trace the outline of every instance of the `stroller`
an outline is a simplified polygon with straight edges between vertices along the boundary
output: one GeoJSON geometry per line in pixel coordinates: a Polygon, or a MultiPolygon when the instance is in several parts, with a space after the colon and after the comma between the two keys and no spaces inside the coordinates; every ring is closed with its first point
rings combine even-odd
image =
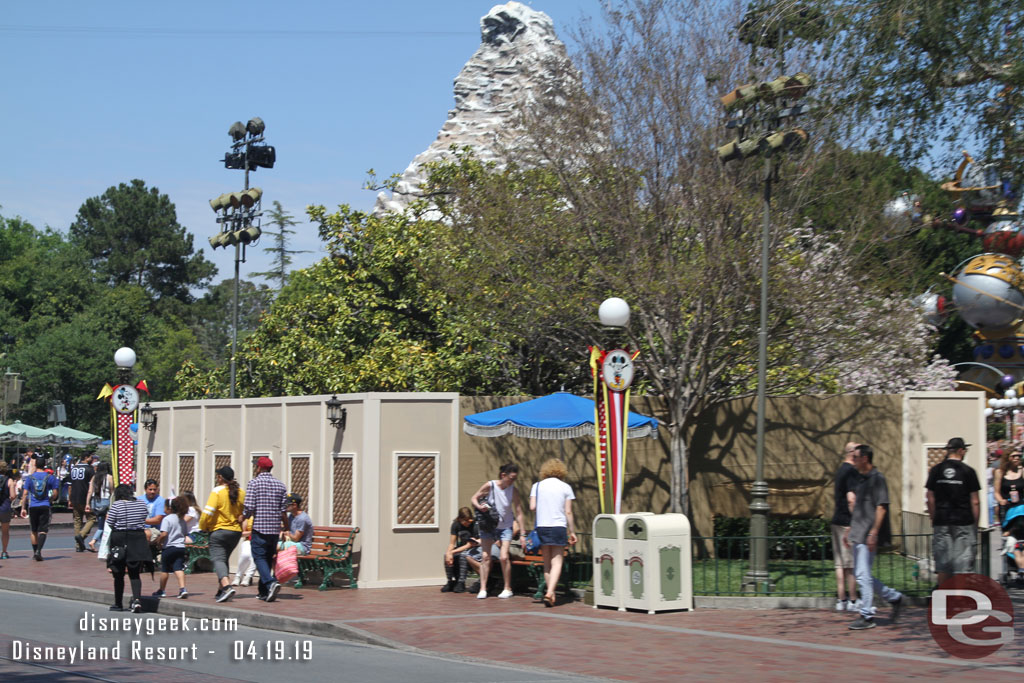
{"type": "Polygon", "coordinates": [[[1007,587],[1015,586],[1019,587],[1024,586],[1024,567],[1018,565],[1015,555],[1015,551],[1024,552],[1024,505],[1017,505],[1007,510],[1002,524],[1005,544],[1004,549],[1005,571],[1002,575],[1002,586],[1007,587]]]}

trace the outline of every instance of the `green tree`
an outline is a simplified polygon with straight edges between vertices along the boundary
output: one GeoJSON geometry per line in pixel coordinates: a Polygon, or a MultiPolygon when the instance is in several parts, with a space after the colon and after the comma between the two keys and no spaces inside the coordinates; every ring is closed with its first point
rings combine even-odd
{"type": "Polygon", "coordinates": [[[273,246],[264,247],[264,251],[272,254],[274,266],[272,270],[262,272],[250,273],[251,277],[262,277],[277,281],[277,290],[282,289],[287,282],[288,270],[292,262],[292,255],[311,252],[304,250],[291,250],[287,248],[288,242],[288,235],[294,235],[295,231],[288,228],[299,224],[290,213],[285,212],[279,201],[273,201],[274,208],[267,212],[270,218],[269,223],[278,229],[274,231],[265,230],[264,234],[275,237],[273,246]]]}
{"type": "MultiPolygon", "coordinates": [[[[561,82],[580,86],[543,97],[522,117],[526,132],[502,169],[466,159],[436,168],[425,192],[441,213],[436,244],[421,269],[451,301],[494,316],[513,329],[548,329],[563,363],[595,341],[607,347],[609,337],[591,322],[602,299],[621,295],[633,306],[633,320],[624,334],[632,347],[641,350],[642,389],[662,395],[667,401],[673,511],[688,511],[687,432],[697,414],[714,403],[754,392],[757,354],[762,163],[723,167],[712,151],[728,137],[716,98],[750,78],[746,49],[732,40],[718,40],[703,27],[731,24],[720,4],[634,0],[605,13],[606,33],[584,29],[578,40],[583,79],[566,72],[561,82]]],[[[842,229],[810,223],[802,213],[818,198],[817,172],[833,159],[829,149],[815,145],[776,163],[778,193],[771,212],[769,391],[773,394],[848,390],[877,385],[878,374],[914,385],[914,374],[928,363],[928,350],[911,307],[862,279],[859,268],[877,221],[877,209],[865,206],[847,216],[842,229]]]]}
{"type": "MultiPolygon", "coordinates": [[[[203,351],[202,357],[194,360],[201,366],[208,367],[229,362],[234,301],[234,279],[226,279],[211,288],[198,300],[191,305],[190,312],[194,334],[203,351]]],[[[269,310],[274,294],[267,285],[240,280],[239,285],[239,327],[238,338],[240,342],[259,327],[261,317],[269,310]]]]}
{"type": "Polygon", "coordinates": [[[94,270],[110,285],[134,284],[144,288],[154,300],[174,299],[186,303],[191,301],[190,289],[205,286],[216,273],[216,268],[199,252],[193,253],[193,238],[177,221],[175,207],[166,194],[160,194],[157,188],[147,188],[142,180],[137,179],[109,188],[100,196],[87,199],[81,207],[69,231],[71,241],[85,250],[91,258],[94,270]]]}
{"type": "Polygon", "coordinates": [[[856,129],[875,143],[897,151],[906,159],[919,159],[929,154],[942,156],[935,143],[946,143],[949,157],[959,155],[961,145],[970,142],[979,146],[974,151],[1003,159],[1010,170],[1019,171],[1019,161],[1024,152],[1022,94],[1024,76],[1024,7],[1019,3],[990,0],[959,2],[952,0],[883,0],[867,3],[850,0],[829,0],[819,3],[831,20],[825,45],[834,70],[823,93],[834,107],[834,113],[847,113],[861,124],[856,129]]]}
{"type": "MultiPolygon", "coordinates": [[[[475,341],[440,293],[425,287],[414,258],[431,243],[434,224],[397,215],[375,216],[343,206],[332,215],[322,207],[310,207],[310,218],[320,224],[320,233],[331,255],[308,268],[294,272],[256,331],[241,344],[238,359],[238,395],[243,396],[288,395],[306,393],[375,391],[436,391],[478,387],[486,375],[479,358],[466,353],[475,341]]],[[[215,397],[226,391],[221,370],[204,371],[193,364],[184,368],[177,378],[189,398],[215,397]]]]}

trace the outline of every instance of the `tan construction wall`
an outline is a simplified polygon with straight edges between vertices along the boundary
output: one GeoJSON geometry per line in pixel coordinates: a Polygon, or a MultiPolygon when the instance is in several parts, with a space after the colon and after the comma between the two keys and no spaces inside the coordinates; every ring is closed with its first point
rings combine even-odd
{"type": "Polygon", "coordinates": [[[219,458],[232,466],[242,487],[253,477],[253,460],[265,454],[276,463],[272,474],[305,498],[305,508],[316,526],[349,523],[361,528],[354,550],[360,587],[433,584],[440,573],[440,558],[448,539],[449,510],[455,503],[457,464],[458,395],[440,393],[368,394],[339,395],[347,414],[345,430],[334,428],[327,419],[326,396],[285,397],[153,403],[157,424],[155,430],[140,430],[138,465],[140,489],[148,471],[157,476],[164,494],[181,490],[185,471],[191,467],[194,493],[202,507],[214,485],[214,472],[219,458]]]}
{"type": "MultiPolygon", "coordinates": [[[[193,471],[193,487],[201,506],[212,488],[218,455],[230,463],[243,486],[252,477],[252,459],[265,454],[275,460],[274,474],[292,490],[304,490],[313,524],[332,525],[342,517],[362,528],[355,548],[360,586],[429,585],[442,580],[441,559],[451,521],[485,480],[496,478],[500,464],[514,461],[521,468],[516,488],[522,498],[527,527],[534,526],[527,496],[543,462],[552,456],[565,459],[574,491],[577,529],[587,535],[599,507],[593,437],[549,441],[507,436],[492,438],[472,437],[461,431],[464,416],[523,401],[525,397],[462,397],[447,392],[339,395],[348,413],[344,431],[328,423],[325,396],[153,403],[157,429],[140,431],[139,484],[155,469],[163,494],[180,488],[186,462],[193,471]]],[[[922,512],[927,450],[960,435],[972,444],[984,444],[983,396],[965,392],[771,398],[766,417],[765,473],[773,517],[831,517],[833,476],[846,441],[867,442],[875,448],[875,463],[889,480],[892,518],[897,524],[903,510],[922,512]]],[[[753,398],[733,401],[704,414],[690,427],[688,450],[693,534],[712,536],[714,515],[747,517],[750,487],[755,475],[755,419],[753,398]]],[[[627,445],[623,511],[669,511],[668,429],[662,426],[656,438],[631,439],[627,445]]],[[[662,402],[657,398],[632,397],[630,410],[667,421],[662,402]]],[[[981,474],[984,447],[969,450],[968,461],[981,474]]],[[[589,534],[578,549],[589,553],[589,534]]]]}
{"type": "MultiPolygon", "coordinates": [[[[944,444],[952,436],[962,436],[972,443],[985,443],[981,396],[963,392],[914,392],[903,395],[860,395],[781,397],[768,399],[765,434],[765,472],[772,515],[784,517],[832,517],[834,474],[840,463],[844,444],[851,440],[872,445],[876,466],[886,476],[890,490],[892,518],[897,525],[907,501],[923,500],[923,452],[920,444],[944,444]],[[915,475],[904,481],[909,470],[915,475]]],[[[696,537],[713,535],[713,516],[743,517],[749,515],[750,487],[755,478],[756,432],[755,398],[732,401],[703,414],[692,427],[687,441],[693,533],[696,537]]],[[[591,520],[599,512],[593,438],[578,438],[561,442],[526,439],[510,435],[494,438],[475,437],[461,433],[458,505],[468,505],[469,498],[486,479],[496,477],[499,464],[509,461],[519,464],[521,472],[517,488],[525,497],[544,459],[564,456],[569,467],[569,481],[577,495],[577,527],[588,532],[591,520]]],[[[660,427],[657,439],[633,439],[628,442],[623,511],[668,512],[670,483],[668,429],[660,427]]],[[[526,400],[512,397],[461,397],[462,416],[526,400]]],[[[657,398],[633,397],[630,410],[667,421],[662,402],[657,398]]],[[[982,474],[983,448],[970,452],[968,462],[982,474]]]]}

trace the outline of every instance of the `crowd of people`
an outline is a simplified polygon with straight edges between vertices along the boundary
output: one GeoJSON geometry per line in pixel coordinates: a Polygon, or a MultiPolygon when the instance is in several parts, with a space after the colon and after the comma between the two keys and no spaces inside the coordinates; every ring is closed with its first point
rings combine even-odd
{"type": "MultiPolygon", "coordinates": [[[[835,507],[832,519],[832,532],[837,591],[836,610],[858,611],[858,618],[848,627],[853,630],[875,628],[874,594],[879,594],[891,607],[890,624],[897,622],[905,597],[899,592],[887,586],[871,573],[877,548],[890,544],[892,536],[889,515],[889,493],[886,478],[873,464],[874,451],[869,445],[850,442],[844,447],[843,460],[836,473],[834,485],[835,507]]],[[[980,485],[976,472],[963,461],[970,445],[959,437],[953,437],[945,445],[946,457],[930,468],[925,486],[926,506],[932,525],[932,554],[938,586],[954,575],[974,572],[980,511],[980,485]]]]}
{"type": "Polygon", "coordinates": [[[207,532],[210,554],[220,585],[215,597],[217,603],[229,600],[240,585],[248,586],[258,572],[258,599],[273,602],[281,589],[273,568],[278,550],[296,546],[300,555],[310,552],[313,534],[313,521],[302,509],[303,498],[297,494],[287,494],[284,484],[272,476],[273,461],[263,456],[257,462],[257,474],[243,490],[230,466],[219,468],[215,474],[215,486],[202,512],[192,491],[164,498],[156,479],[146,480],[143,494],[136,496],[132,485],[116,485],[109,463],[100,461],[96,454],[84,454],[75,462],[67,461],[59,470],[49,469],[46,457],[29,448],[21,459],[19,472],[0,460],[0,530],[2,534],[2,559],[7,559],[11,520],[16,515],[28,519],[34,561],[42,561],[54,504],[59,500],[62,477],[68,480],[66,499],[73,516],[75,552],[96,552],[113,578],[114,599],[111,611],[141,611],[142,573],[150,573],[160,586],[151,596],[165,599],[170,575],[175,575],[178,599],[188,598],[185,571],[188,549],[200,532],[207,532]],[[228,558],[242,540],[245,534],[242,556],[233,582],[229,578],[228,558]],[[124,600],[126,575],[131,594],[126,609],[124,600]]]}
{"type": "MultiPolygon", "coordinates": [[[[469,570],[477,572],[480,578],[479,584],[469,588],[480,599],[487,599],[489,579],[495,564],[501,569],[502,589],[496,597],[503,599],[512,598],[512,543],[518,537],[523,548],[526,537],[522,502],[514,485],[519,473],[517,465],[507,462],[499,468],[498,479],[486,481],[471,497],[471,507],[462,507],[451,524],[449,544],[444,554],[444,564],[447,581],[441,592],[463,593],[467,591],[466,582],[469,570]]],[[[529,501],[531,511],[535,513],[535,539],[542,557],[545,588],[543,603],[552,608],[556,601],[556,588],[561,576],[564,548],[577,542],[572,505],[575,496],[570,485],[565,482],[567,473],[565,463],[552,458],[542,465],[539,480],[531,486],[529,501]]]]}

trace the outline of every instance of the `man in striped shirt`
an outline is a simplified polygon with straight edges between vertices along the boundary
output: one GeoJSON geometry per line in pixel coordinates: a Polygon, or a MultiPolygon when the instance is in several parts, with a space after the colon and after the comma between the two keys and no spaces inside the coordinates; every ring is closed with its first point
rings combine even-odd
{"type": "Polygon", "coordinates": [[[253,518],[251,541],[252,557],[260,576],[258,592],[259,599],[268,602],[275,601],[280,588],[273,571],[280,531],[288,526],[286,507],[286,486],[270,474],[274,464],[269,457],[260,457],[257,462],[257,476],[248,483],[244,503],[244,510],[240,522],[244,524],[244,519],[253,518]]]}

